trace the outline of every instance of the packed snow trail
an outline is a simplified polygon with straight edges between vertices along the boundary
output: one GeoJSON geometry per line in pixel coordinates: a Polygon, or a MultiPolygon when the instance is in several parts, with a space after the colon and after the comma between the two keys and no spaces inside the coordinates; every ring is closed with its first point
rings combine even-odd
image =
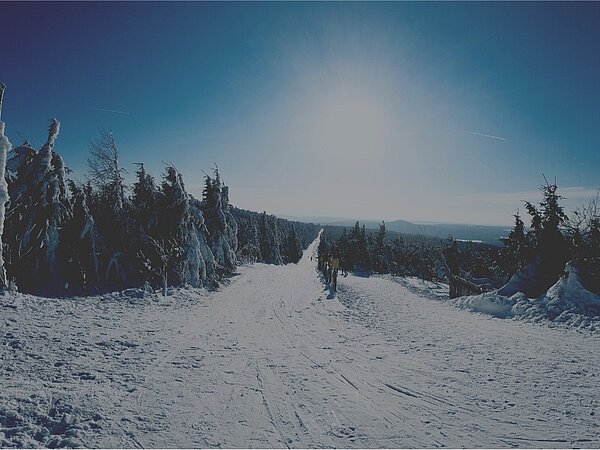
{"type": "Polygon", "coordinates": [[[339,277],[339,299],[329,299],[315,269],[317,241],[314,241],[298,265],[274,266],[259,264],[240,268],[240,274],[218,292],[176,291],[172,297],[133,298],[118,294],[90,299],[43,299],[20,295],[11,306],[1,299],[3,344],[0,348],[0,446],[25,444],[82,445],[90,447],[468,447],[600,447],[598,368],[600,364],[598,336],[491,318],[461,310],[418,294],[410,283],[381,278],[339,277]]]}

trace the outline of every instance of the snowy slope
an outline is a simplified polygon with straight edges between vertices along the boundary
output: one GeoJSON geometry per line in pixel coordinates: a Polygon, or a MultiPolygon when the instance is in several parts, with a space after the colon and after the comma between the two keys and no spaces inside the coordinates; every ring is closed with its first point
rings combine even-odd
{"type": "Polygon", "coordinates": [[[179,290],[169,297],[132,298],[121,294],[85,299],[42,299],[30,296],[0,297],[0,446],[181,447],[474,447],[544,447],[600,447],[598,369],[600,365],[599,336],[477,315],[428,298],[425,287],[410,279],[400,283],[388,278],[340,277],[339,299],[328,300],[315,270],[316,240],[298,265],[274,266],[259,264],[240,268],[240,274],[218,292],[179,290]]]}

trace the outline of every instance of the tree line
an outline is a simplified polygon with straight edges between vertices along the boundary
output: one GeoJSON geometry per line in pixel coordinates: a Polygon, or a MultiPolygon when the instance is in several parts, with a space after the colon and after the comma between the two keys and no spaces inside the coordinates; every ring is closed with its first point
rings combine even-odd
{"type": "Polygon", "coordinates": [[[400,276],[414,276],[428,280],[446,280],[446,272],[443,256],[444,241],[437,238],[388,232],[383,222],[376,231],[368,230],[357,221],[353,228],[326,226],[318,249],[319,256],[327,260],[331,258],[339,259],[340,268],[345,271],[352,271],[364,273],[389,273],[400,276]]]}
{"type": "Polygon", "coordinates": [[[280,264],[297,263],[301,259],[303,252],[316,237],[321,228],[314,224],[288,220],[264,213],[259,213],[238,208],[232,206],[231,211],[238,224],[238,236],[240,243],[238,250],[238,259],[243,262],[263,262],[273,264],[280,264]]]}
{"type": "MultiPolygon", "coordinates": [[[[120,162],[120,150],[112,133],[104,132],[90,144],[87,181],[83,183],[69,179],[70,171],[55,148],[61,125],[55,118],[50,124],[47,141],[39,150],[27,142],[9,152],[4,176],[7,198],[2,244],[4,285],[11,284],[26,292],[48,295],[70,295],[123,289],[131,287],[162,288],[164,292],[168,286],[188,286],[197,287],[215,284],[235,271],[238,261],[262,261],[279,265],[298,261],[309,239],[314,239],[318,231],[316,225],[302,225],[267,215],[240,210],[229,204],[229,188],[224,183],[217,167],[204,176],[204,186],[200,200],[187,192],[182,174],[171,164],[167,164],[159,181],[148,173],[143,163],[138,163],[133,184],[127,185],[120,162]]],[[[8,141],[2,132],[3,143],[8,141]]]]}
{"type": "Polygon", "coordinates": [[[450,237],[446,240],[386,232],[385,222],[376,230],[367,230],[357,222],[353,228],[326,227],[319,249],[319,255],[325,258],[339,258],[341,267],[345,270],[372,273],[388,273],[401,276],[414,276],[427,280],[447,282],[451,274],[469,278],[486,278],[494,287],[501,287],[517,272],[528,271],[528,284],[525,288],[527,296],[537,297],[550,288],[565,272],[565,263],[570,262],[578,271],[586,288],[600,295],[600,201],[598,197],[568,216],[561,205],[563,198],[559,193],[557,183],[546,182],[541,186],[542,200],[538,205],[525,201],[525,208],[531,223],[526,226],[520,214],[516,213],[514,227],[507,236],[500,238],[498,246],[472,242],[460,242],[450,237]]]}

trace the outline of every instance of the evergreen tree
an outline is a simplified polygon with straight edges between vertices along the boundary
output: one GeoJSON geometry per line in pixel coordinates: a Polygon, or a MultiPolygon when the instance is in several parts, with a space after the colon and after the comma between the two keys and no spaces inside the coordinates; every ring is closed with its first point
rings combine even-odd
{"type": "MultiPolygon", "coordinates": [[[[513,228],[510,232],[507,238],[502,239],[504,246],[501,251],[502,263],[504,273],[509,276],[516,271],[524,269],[532,257],[529,240],[527,237],[524,224],[518,212],[515,215],[515,224],[513,228]]],[[[536,227],[538,222],[536,218],[536,227]]]]}
{"type": "Polygon", "coordinates": [[[287,236],[286,248],[285,251],[286,263],[298,263],[302,257],[303,251],[300,243],[298,237],[296,230],[294,226],[292,226],[291,230],[288,231],[287,236]]]}
{"type": "Polygon", "coordinates": [[[67,194],[65,182],[65,168],[62,158],[54,150],[54,144],[59,133],[60,123],[54,118],[50,124],[47,141],[39,152],[24,158],[20,158],[25,152],[15,155],[20,160],[9,165],[16,168],[16,178],[13,178],[9,190],[14,195],[11,199],[12,208],[6,223],[7,227],[5,234],[10,235],[9,242],[13,274],[19,284],[27,286],[32,291],[43,289],[53,292],[60,292],[64,286],[60,274],[57,256],[60,244],[60,231],[73,214],[67,194]]]}
{"type": "Polygon", "coordinates": [[[61,272],[70,293],[84,292],[97,285],[100,280],[99,272],[98,247],[99,238],[94,219],[91,215],[88,207],[86,190],[70,180],[69,187],[71,192],[73,207],[73,214],[71,220],[66,223],[61,233],[61,239],[63,243],[61,255],[61,272]]]}
{"type": "Polygon", "coordinates": [[[232,273],[236,268],[235,251],[237,248],[237,226],[233,217],[229,212],[228,188],[222,184],[219,172],[216,166],[213,172],[214,178],[206,175],[205,180],[205,185],[203,193],[202,210],[208,232],[208,240],[213,254],[220,270],[224,273],[232,273]]]}
{"type": "Polygon", "coordinates": [[[531,231],[527,234],[533,253],[537,259],[538,269],[537,280],[527,295],[538,296],[554,284],[563,273],[565,265],[568,259],[568,249],[561,228],[567,218],[562,206],[558,203],[563,197],[557,194],[557,185],[546,182],[540,189],[543,195],[543,199],[538,208],[526,201],[526,207],[531,217],[531,231]]]}
{"type": "Polygon", "coordinates": [[[260,223],[261,248],[261,252],[264,262],[269,264],[282,265],[283,261],[281,255],[279,244],[279,231],[277,226],[277,222],[274,217],[270,216],[263,212],[260,223]]]}
{"type": "MultiPolygon", "coordinates": [[[[8,185],[6,181],[5,172],[7,156],[12,147],[8,139],[4,134],[5,124],[0,119],[0,289],[5,289],[8,285],[4,257],[4,247],[2,239],[5,217],[5,205],[9,200],[8,185]]],[[[1,118],[2,102],[5,88],[4,84],[0,83],[0,116],[1,118]]]]}
{"type": "Polygon", "coordinates": [[[158,239],[154,239],[155,254],[160,262],[159,266],[163,281],[163,285],[167,284],[177,286],[186,283],[184,250],[188,248],[191,239],[190,230],[190,212],[188,196],[181,176],[173,166],[168,166],[163,177],[162,188],[162,195],[160,207],[160,231],[158,239]]]}
{"type": "Polygon", "coordinates": [[[132,185],[130,238],[136,251],[136,271],[135,278],[136,284],[140,285],[145,282],[156,285],[160,282],[157,266],[163,263],[156,251],[158,247],[155,240],[160,238],[159,225],[159,205],[161,194],[152,176],[146,172],[143,163],[140,163],[136,175],[136,182],[132,185]]]}
{"type": "Polygon", "coordinates": [[[371,267],[371,263],[369,251],[369,245],[368,245],[366,229],[365,225],[363,224],[360,234],[359,243],[359,261],[358,259],[359,268],[364,271],[370,271],[371,267]]]}
{"type": "Polygon", "coordinates": [[[249,219],[237,219],[239,228],[238,235],[240,244],[238,250],[239,259],[244,262],[255,262],[261,260],[260,247],[260,237],[257,224],[255,219],[252,217],[249,219]]]}
{"type": "Polygon", "coordinates": [[[387,273],[389,269],[386,247],[386,233],[385,222],[382,222],[378,229],[373,238],[373,249],[372,253],[373,261],[373,268],[376,272],[381,273],[387,273]]]}

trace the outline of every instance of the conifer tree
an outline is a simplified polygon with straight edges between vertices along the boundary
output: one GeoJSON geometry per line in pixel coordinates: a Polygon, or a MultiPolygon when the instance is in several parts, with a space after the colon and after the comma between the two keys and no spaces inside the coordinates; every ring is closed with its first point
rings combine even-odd
{"type": "Polygon", "coordinates": [[[531,217],[531,230],[527,235],[535,256],[538,258],[539,267],[537,283],[532,288],[531,294],[541,294],[559,279],[563,272],[568,258],[567,244],[560,228],[568,218],[559,202],[563,197],[558,194],[556,183],[550,184],[546,180],[546,184],[541,186],[543,199],[538,208],[526,201],[526,207],[531,217]]]}
{"type": "Polygon", "coordinates": [[[503,270],[509,276],[516,271],[524,269],[527,264],[531,259],[532,255],[529,240],[527,237],[524,224],[518,212],[515,215],[515,224],[513,228],[510,232],[507,238],[502,239],[504,246],[501,251],[503,270]]]}
{"type": "Polygon", "coordinates": [[[159,272],[156,267],[163,262],[156,252],[158,247],[155,240],[159,238],[159,203],[161,194],[152,176],[146,172],[143,162],[139,164],[136,174],[136,181],[132,187],[130,227],[131,241],[135,249],[136,267],[135,281],[139,284],[147,282],[153,285],[158,284],[159,272]]]}
{"type": "Polygon", "coordinates": [[[237,248],[237,227],[235,224],[235,220],[229,213],[228,187],[222,185],[219,172],[216,166],[213,172],[214,178],[206,175],[203,195],[202,210],[205,220],[208,233],[208,240],[209,244],[218,266],[223,273],[232,273],[236,266],[235,251],[237,248]]]}
{"type": "Polygon", "coordinates": [[[1,121],[2,103],[5,88],[4,84],[0,83],[0,289],[6,288],[8,284],[4,258],[4,254],[2,236],[4,228],[5,214],[5,205],[9,200],[8,185],[5,178],[5,171],[8,152],[10,151],[12,147],[8,139],[4,134],[5,128],[5,124],[1,121]]]}
{"type": "Polygon", "coordinates": [[[290,229],[287,234],[285,256],[286,254],[286,262],[291,263],[297,263],[300,261],[303,252],[298,237],[296,230],[294,226],[290,229]]]}
{"type": "Polygon", "coordinates": [[[264,262],[270,264],[281,265],[283,264],[279,244],[279,232],[275,218],[270,216],[263,212],[261,218],[260,226],[261,244],[261,254],[264,262]]]}
{"type": "Polygon", "coordinates": [[[12,161],[7,165],[16,169],[16,176],[11,181],[12,208],[6,222],[12,263],[12,270],[18,284],[25,285],[32,291],[38,291],[43,288],[53,292],[60,292],[64,287],[60,274],[58,256],[60,243],[60,231],[73,214],[67,194],[65,182],[65,168],[62,158],[54,150],[54,144],[59,133],[60,123],[54,118],[50,125],[46,144],[36,153],[30,154],[26,151],[15,154],[19,161],[12,161]]]}
{"type": "Polygon", "coordinates": [[[373,269],[380,273],[388,273],[389,267],[387,260],[385,238],[386,240],[386,233],[385,222],[382,222],[374,236],[373,241],[373,250],[372,254],[373,260],[373,269]]]}
{"type": "Polygon", "coordinates": [[[72,218],[65,224],[61,233],[62,248],[61,255],[61,270],[68,292],[74,293],[87,290],[98,285],[100,279],[99,272],[100,268],[98,258],[99,238],[94,219],[90,213],[87,200],[87,192],[83,187],[79,187],[71,180],[69,186],[71,193],[73,208],[72,218]]]}
{"type": "Polygon", "coordinates": [[[163,177],[160,219],[160,234],[158,239],[154,239],[155,249],[161,262],[161,272],[164,282],[176,286],[186,283],[185,270],[184,266],[185,262],[184,256],[191,240],[190,229],[190,212],[188,195],[185,189],[182,177],[173,166],[168,166],[163,177]]]}

